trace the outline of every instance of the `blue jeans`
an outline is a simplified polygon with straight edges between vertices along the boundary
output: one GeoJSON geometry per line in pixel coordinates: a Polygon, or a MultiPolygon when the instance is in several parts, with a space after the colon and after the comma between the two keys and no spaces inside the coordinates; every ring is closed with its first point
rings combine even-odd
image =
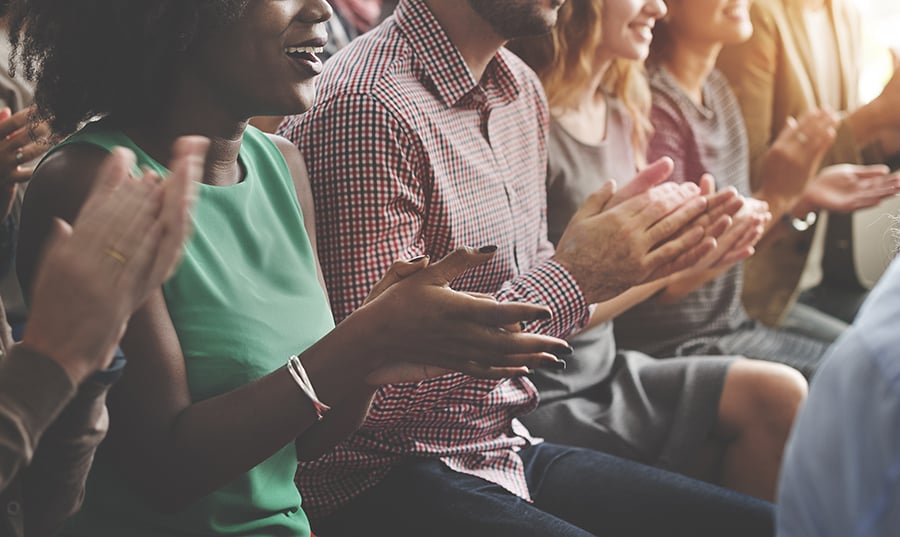
{"type": "Polygon", "coordinates": [[[415,459],[398,466],[380,483],[355,499],[333,515],[313,525],[313,531],[320,537],[390,536],[395,537],[554,537],[625,536],[719,537],[768,536],[774,534],[773,506],[769,503],[686,477],[590,450],[544,443],[520,451],[534,503],[528,503],[485,480],[452,471],[436,459],[415,459]]]}

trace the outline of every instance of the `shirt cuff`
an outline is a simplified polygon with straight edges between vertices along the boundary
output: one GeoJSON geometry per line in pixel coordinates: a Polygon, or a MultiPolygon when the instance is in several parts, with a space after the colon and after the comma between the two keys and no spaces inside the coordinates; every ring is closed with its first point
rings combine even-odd
{"type": "Polygon", "coordinates": [[[590,319],[590,311],[582,290],[572,274],[555,260],[549,259],[518,278],[515,282],[528,290],[523,293],[525,300],[549,306],[554,316],[550,320],[533,322],[529,329],[530,331],[558,337],[564,337],[584,327],[590,319]]]}

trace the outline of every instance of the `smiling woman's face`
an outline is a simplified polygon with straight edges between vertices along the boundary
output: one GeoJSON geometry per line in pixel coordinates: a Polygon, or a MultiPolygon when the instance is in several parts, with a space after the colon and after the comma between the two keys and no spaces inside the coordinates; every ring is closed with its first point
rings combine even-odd
{"type": "Polygon", "coordinates": [[[209,33],[189,50],[186,56],[188,75],[197,77],[208,92],[210,99],[218,100],[229,110],[242,117],[258,115],[286,115],[304,112],[312,106],[315,98],[315,79],[322,70],[322,64],[316,55],[327,42],[326,22],[333,13],[326,0],[251,0],[238,20],[227,26],[209,33]]]}
{"type": "Polygon", "coordinates": [[[657,20],[666,14],[666,6],[662,0],[604,0],[602,16],[602,46],[604,55],[623,59],[639,61],[646,59],[652,38],[652,30],[657,20]]]}

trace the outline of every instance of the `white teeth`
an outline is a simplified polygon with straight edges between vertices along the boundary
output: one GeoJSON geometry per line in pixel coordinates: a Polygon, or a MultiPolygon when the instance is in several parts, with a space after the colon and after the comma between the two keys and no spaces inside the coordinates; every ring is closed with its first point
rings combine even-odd
{"type": "Polygon", "coordinates": [[[291,54],[307,53],[312,54],[318,54],[324,52],[324,47],[313,47],[307,46],[305,47],[287,47],[285,50],[286,53],[291,54]]]}

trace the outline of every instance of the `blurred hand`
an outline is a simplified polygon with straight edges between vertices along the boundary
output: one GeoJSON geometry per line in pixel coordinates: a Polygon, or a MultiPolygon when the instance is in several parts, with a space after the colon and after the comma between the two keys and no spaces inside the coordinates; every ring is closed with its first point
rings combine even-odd
{"type": "Polygon", "coordinates": [[[30,179],[33,168],[24,165],[45,153],[49,147],[43,140],[50,132],[48,124],[44,122],[38,123],[32,131],[28,127],[28,117],[33,108],[23,109],[13,115],[7,107],[0,110],[0,205],[3,217],[7,216],[16,192],[17,185],[30,179]]]}
{"type": "Polygon", "coordinates": [[[778,204],[784,211],[795,204],[803,193],[811,179],[819,168],[823,157],[835,139],[838,119],[833,112],[822,110],[813,110],[801,116],[799,120],[789,117],[786,124],[766,154],[762,174],[764,183],[760,185],[759,196],[778,204]]]}
{"type": "Polygon", "coordinates": [[[363,305],[343,322],[358,323],[358,329],[351,332],[360,334],[371,354],[381,361],[380,365],[368,375],[367,381],[374,385],[415,382],[456,371],[483,378],[501,378],[523,374],[536,367],[552,367],[560,361],[554,354],[567,354],[572,352],[566,341],[556,338],[512,330],[523,322],[550,318],[551,312],[546,306],[518,303],[501,303],[487,295],[459,292],[450,288],[449,283],[467,270],[492,259],[495,248],[480,249],[460,248],[433,265],[425,258],[410,262],[395,262],[382,280],[375,286],[363,305]]]}
{"type": "Polygon", "coordinates": [[[172,273],[181,255],[184,242],[190,230],[189,209],[193,202],[196,184],[202,177],[205,155],[209,141],[199,137],[184,137],[175,142],[170,178],[163,182],[155,173],[146,173],[140,180],[129,176],[136,158],[129,150],[118,148],[108,157],[99,171],[95,187],[72,226],[58,219],[36,275],[30,314],[22,344],[59,361],[76,384],[97,370],[108,366],[130,316],[172,273]]]}
{"type": "Polygon", "coordinates": [[[814,208],[844,213],[878,205],[885,198],[896,195],[900,190],[900,173],[891,174],[886,166],[881,165],[867,166],[848,164],[840,164],[823,168],[811,183],[804,194],[803,203],[814,208]]]}

